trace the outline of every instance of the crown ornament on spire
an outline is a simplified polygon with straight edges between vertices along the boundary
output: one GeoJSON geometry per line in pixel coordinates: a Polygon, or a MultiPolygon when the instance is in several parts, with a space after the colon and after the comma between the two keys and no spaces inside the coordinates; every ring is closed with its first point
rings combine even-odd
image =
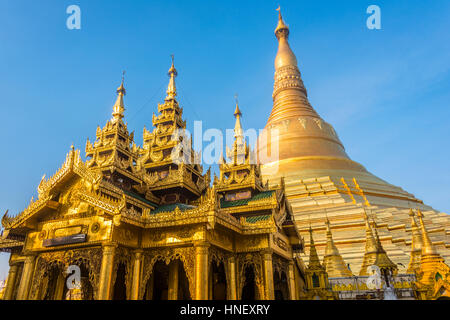
{"type": "Polygon", "coordinates": [[[282,17],[281,10],[280,6],[275,10],[278,11],[279,18],[278,20],[278,24],[275,30],[275,34],[278,39],[280,39],[280,37],[283,37],[287,39],[289,35],[289,28],[285,23],[282,17]]]}
{"type": "Polygon", "coordinates": [[[171,66],[168,72],[168,76],[170,77],[169,84],[167,90],[167,96],[165,100],[175,100],[175,99],[177,95],[175,80],[178,74],[176,69],[174,66],[174,55],[172,54],[171,56],[172,62],[171,66]]]}
{"type": "Polygon", "coordinates": [[[239,107],[238,98],[237,94],[235,95],[236,103],[236,107],[234,112],[234,116],[236,119],[235,127],[234,130],[234,134],[235,138],[239,140],[238,143],[238,144],[242,144],[243,143],[242,138],[243,140],[243,131],[241,122],[242,112],[241,112],[239,107]]]}
{"type": "Polygon", "coordinates": [[[125,71],[123,71],[122,74],[122,79],[121,84],[116,91],[117,93],[117,98],[115,103],[113,107],[113,121],[115,122],[118,120],[123,118],[125,109],[123,99],[124,95],[126,95],[126,90],[124,86],[124,81],[125,71]]]}

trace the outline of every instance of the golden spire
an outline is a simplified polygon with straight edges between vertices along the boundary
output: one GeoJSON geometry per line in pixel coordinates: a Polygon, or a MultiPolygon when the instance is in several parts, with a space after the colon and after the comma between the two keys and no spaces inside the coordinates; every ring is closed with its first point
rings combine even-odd
{"type": "Polygon", "coordinates": [[[308,268],[322,267],[320,260],[318,256],[314,242],[313,235],[313,231],[311,227],[311,225],[309,229],[310,237],[310,255],[308,268]]]}
{"type": "MultiPolygon", "coordinates": [[[[275,69],[278,70],[281,68],[289,66],[297,68],[297,60],[295,55],[292,51],[290,47],[288,42],[289,34],[289,29],[283,20],[280,8],[278,8],[279,14],[279,19],[278,24],[275,30],[275,35],[278,40],[279,44],[278,52],[275,61],[275,69]]],[[[303,86],[303,84],[300,85],[304,88],[303,89],[306,96],[306,91],[303,86]]]]}
{"type": "Polygon", "coordinates": [[[419,228],[414,217],[414,213],[412,209],[409,210],[409,215],[411,218],[411,231],[412,235],[411,250],[411,255],[410,260],[408,266],[407,273],[412,273],[420,267],[420,261],[422,249],[422,236],[421,236],[419,228]]]}
{"type": "Polygon", "coordinates": [[[374,227],[375,235],[377,243],[377,256],[376,260],[374,264],[380,267],[380,269],[388,269],[392,271],[393,272],[398,269],[397,265],[389,258],[381,243],[380,238],[378,232],[378,228],[377,224],[373,218],[372,220],[374,227]]]}
{"type": "Polygon", "coordinates": [[[236,102],[236,106],[235,110],[234,115],[236,119],[234,131],[234,136],[238,142],[238,144],[242,144],[243,142],[243,131],[241,123],[241,120],[242,114],[239,108],[237,93],[235,96],[236,102]]]}
{"type": "Polygon", "coordinates": [[[113,121],[116,121],[123,118],[124,116],[123,114],[125,110],[123,99],[124,95],[126,95],[126,91],[124,87],[124,81],[125,71],[123,71],[121,84],[118,88],[116,92],[117,92],[117,99],[113,107],[113,121]]]}
{"type": "Polygon", "coordinates": [[[373,229],[375,234],[375,238],[376,240],[378,252],[384,252],[384,248],[382,246],[379,236],[378,232],[377,225],[374,219],[372,217],[372,221],[373,229]]]}
{"type": "Polygon", "coordinates": [[[352,276],[352,272],[347,268],[346,264],[343,259],[334,243],[331,231],[330,223],[328,217],[326,218],[327,234],[327,244],[325,252],[324,261],[324,265],[329,277],[333,278],[334,277],[347,277],[352,276]]]}
{"type": "Polygon", "coordinates": [[[422,236],[421,236],[419,228],[414,217],[414,211],[411,209],[410,208],[409,215],[411,217],[411,221],[412,241],[412,250],[415,251],[417,250],[420,251],[422,250],[422,236]]]}
{"type": "Polygon", "coordinates": [[[279,14],[279,19],[278,24],[275,30],[275,33],[278,39],[283,36],[284,37],[288,38],[289,34],[289,28],[285,23],[283,19],[281,14],[281,10],[280,5],[276,10],[279,14]]]}
{"type": "Polygon", "coordinates": [[[330,224],[328,217],[326,218],[327,236],[327,244],[325,252],[325,256],[332,255],[339,255],[338,249],[337,248],[334,243],[331,231],[330,224]]]}
{"type": "Polygon", "coordinates": [[[417,209],[417,214],[419,218],[420,229],[422,234],[422,238],[423,242],[422,247],[422,255],[436,255],[437,253],[430,239],[427,231],[424,224],[423,219],[423,215],[420,209],[417,209]]]}
{"type": "MultiPolygon", "coordinates": [[[[277,167],[277,175],[296,175],[300,172],[318,169],[327,171],[342,170],[354,171],[361,173],[367,173],[364,167],[350,159],[346,153],[343,145],[332,126],[323,120],[313,108],[307,98],[307,91],[304,85],[298,65],[297,59],[289,44],[290,30],[279,12],[277,26],[275,30],[275,34],[278,44],[278,49],[274,64],[275,68],[273,96],[273,107],[265,127],[264,134],[260,135],[257,152],[259,164],[265,165],[277,160],[277,166],[271,166],[263,167],[262,170],[270,174],[272,168],[277,167]],[[276,139],[277,143],[278,155],[273,155],[270,139],[276,139]]],[[[359,177],[359,173],[353,175],[359,177]]]]}
{"type": "Polygon", "coordinates": [[[360,276],[368,275],[367,270],[368,267],[374,265],[378,266],[382,270],[388,270],[393,273],[397,272],[397,265],[391,261],[383,247],[380,240],[377,229],[377,225],[374,219],[372,219],[373,227],[375,235],[375,239],[372,231],[366,211],[364,209],[366,224],[366,250],[363,259],[363,263],[360,272],[360,276]]]}
{"type": "Polygon", "coordinates": [[[165,100],[175,100],[175,99],[177,95],[175,82],[175,78],[177,75],[177,71],[174,66],[174,55],[171,55],[172,61],[172,63],[171,67],[168,72],[170,79],[167,91],[167,96],[165,100]]]}
{"type": "Polygon", "coordinates": [[[364,215],[366,227],[366,243],[365,252],[368,253],[376,252],[377,250],[378,245],[374,237],[372,229],[370,225],[366,210],[364,208],[364,215]]]}

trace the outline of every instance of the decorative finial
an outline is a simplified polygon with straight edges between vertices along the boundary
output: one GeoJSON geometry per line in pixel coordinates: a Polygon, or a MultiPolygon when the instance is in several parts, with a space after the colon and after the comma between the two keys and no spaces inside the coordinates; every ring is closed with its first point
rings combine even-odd
{"type": "Polygon", "coordinates": [[[126,91],[124,87],[124,80],[126,71],[122,71],[121,84],[117,90],[117,93],[120,95],[126,95],[126,91]]]}
{"type": "Polygon", "coordinates": [[[280,6],[275,10],[279,12],[278,20],[278,24],[275,30],[275,33],[278,39],[279,39],[282,37],[287,39],[289,35],[289,29],[288,27],[283,20],[281,13],[281,8],[280,6]]]}
{"type": "Polygon", "coordinates": [[[173,74],[174,78],[175,77],[177,76],[177,71],[174,66],[174,54],[171,54],[171,58],[172,62],[171,67],[169,70],[168,74],[171,78],[173,74]]]}
{"type": "Polygon", "coordinates": [[[116,91],[118,95],[115,103],[113,107],[113,122],[117,122],[119,120],[117,119],[121,119],[125,116],[123,114],[125,110],[123,99],[123,96],[126,95],[126,90],[124,86],[125,71],[122,71],[121,84],[116,91]]]}
{"type": "Polygon", "coordinates": [[[174,100],[177,95],[175,80],[175,78],[177,75],[177,71],[174,65],[174,56],[175,55],[171,54],[172,63],[170,69],[169,68],[168,74],[170,78],[169,84],[166,92],[167,94],[166,101],[170,100],[174,100]]]}
{"type": "Polygon", "coordinates": [[[238,98],[238,94],[236,93],[234,97],[235,97],[236,104],[235,113],[234,111],[234,116],[236,117],[239,116],[237,115],[242,116],[242,114],[239,108],[238,98]]]}
{"type": "Polygon", "coordinates": [[[281,9],[280,4],[276,10],[277,12],[278,10],[279,16],[279,20],[282,20],[281,9]]]}

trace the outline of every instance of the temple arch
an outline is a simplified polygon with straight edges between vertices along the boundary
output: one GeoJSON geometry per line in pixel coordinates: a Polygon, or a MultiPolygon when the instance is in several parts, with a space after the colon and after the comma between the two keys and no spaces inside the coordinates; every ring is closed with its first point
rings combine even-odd
{"type": "Polygon", "coordinates": [[[256,284],[256,280],[255,269],[253,264],[247,264],[244,268],[244,278],[242,279],[243,283],[242,293],[241,296],[241,300],[258,300],[258,289],[256,284]]]}
{"type": "Polygon", "coordinates": [[[210,298],[214,300],[227,300],[227,279],[224,261],[213,259],[211,262],[210,269],[211,270],[209,282],[210,286],[210,298]]]}
{"type": "Polygon", "coordinates": [[[179,256],[173,259],[164,259],[160,256],[153,264],[151,268],[151,272],[148,276],[144,288],[143,300],[190,300],[191,298],[188,277],[182,260],[179,256]]]}
{"type": "Polygon", "coordinates": [[[116,277],[113,289],[113,300],[126,300],[127,296],[127,292],[126,279],[127,275],[126,266],[123,262],[119,262],[116,273],[116,277]]]}
{"type": "Polygon", "coordinates": [[[274,271],[274,290],[275,300],[288,300],[289,298],[289,289],[287,277],[285,272],[283,271],[274,271]]]}
{"type": "Polygon", "coordinates": [[[67,288],[65,284],[66,277],[63,271],[63,267],[57,263],[53,263],[55,264],[50,264],[45,272],[43,277],[40,283],[38,296],[40,300],[64,300],[65,295],[67,291],[67,288]]]}

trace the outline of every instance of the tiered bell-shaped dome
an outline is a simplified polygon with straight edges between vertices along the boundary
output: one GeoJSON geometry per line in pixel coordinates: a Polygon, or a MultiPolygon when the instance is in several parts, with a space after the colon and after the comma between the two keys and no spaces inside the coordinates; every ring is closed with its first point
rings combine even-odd
{"type": "MultiPolygon", "coordinates": [[[[297,59],[288,42],[290,30],[279,13],[278,24],[274,32],[278,42],[278,50],[275,60],[275,71],[273,95],[273,107],[264,130],[258,141],[257,153],[263,176],[272,184],[277,184],[281,177],[285,178],[286,192],[294,212],[300,232],[307,233],[310,221],[315,232],[320,231],[326,221],[323,211],[328,210],[330,220],[337,227],[342,243],[335,243],[343,257],[351,266],[355,273],[360,269],[362,256],[364,255],[365,231],[364,212],[363,207],[369,207],[379,228],[381,241],[386,242],[384,246],[390,257],[396,262],[407,266],[409,262],[410,247],[404,243],[411,240],[411,230],[401,226],[409,225],[410,219],[408,213],[411,206],[418,207],[427,212],[430,225],[439,221],[447,221],[444,225],[450,223],[449,215],[438,212],[399,187],[392,185],[368,172],[364,166],[350,159],[333,126],[323,120],[311,105],[297,63],[297,59]]],[[[433,241],[441,244],[440,249],[446,259],[450,258],[450,252],[446,227],[433,234],[433,241]]],[[[319,254],[324,254],[326,243],[326,235],[318,232],[324,236],[316,244],[319,254]]]]}

